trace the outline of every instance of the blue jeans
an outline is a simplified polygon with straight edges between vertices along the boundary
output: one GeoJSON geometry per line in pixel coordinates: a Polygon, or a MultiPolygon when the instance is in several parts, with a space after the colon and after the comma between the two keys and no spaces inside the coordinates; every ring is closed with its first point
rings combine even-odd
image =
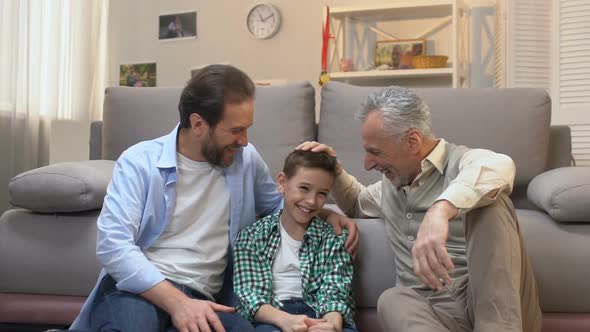
{"type": "MultiPolygon", "coordinates": [[[[91,331],[126,332],[174,332],[178,330],[172,325],[170,315],[139,295],[119,290],[115,286],[115,282],[111,276],[107,275],[102,280],[96,297],[91,309],[90,316],[91,331]]],[[[255,331],[251,324],[237,313],[216,312],[227,332],[255,331]]],[[[172,283],[188,296],[195,299],[208,300],[204,295],[185,286],[172,283]]]]}
{"type": "MultiPolygon", "coordinates": [[[[280,310],[291,314],[298,315],[306,315],[312,318],[317,318],[315,311],[311,307],[304,303],[302,299],[282,300],[283,306],[280,310]]],[[[254,326],[256,332],[280,332],[281,330],[277,327],[273,325],[255,321],[251,324],[254,326]]],[[[356,328],[350,325],[345,323],[343,326],[343,332],[357,332],[356,328]]]]}

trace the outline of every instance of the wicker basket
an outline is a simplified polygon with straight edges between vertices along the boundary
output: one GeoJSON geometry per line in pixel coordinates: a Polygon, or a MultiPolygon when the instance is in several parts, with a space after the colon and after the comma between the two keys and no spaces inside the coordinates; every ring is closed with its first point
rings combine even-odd
{"type": "Polygon", "coordinates": [[[412,64],[414,68],[422,69],[429,68],[441,68],[446,67],[447,62],[448,58],[447,56],[433,55],[416,55],[418,56],[413,56],[412,60],[412,64]]]}

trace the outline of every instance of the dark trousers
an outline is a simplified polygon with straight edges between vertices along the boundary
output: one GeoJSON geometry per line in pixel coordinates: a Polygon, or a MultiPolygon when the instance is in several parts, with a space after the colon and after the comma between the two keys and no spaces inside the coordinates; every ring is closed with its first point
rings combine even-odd
{"type": "MultiPolygon", "coordinates": [[[[171,322],[170,315],[139,295],[124,291],[118,290],[112,277],[107,275],[102,280],[90,313],[90,319],[91,331],[126,332],[172,332],[177,331],[171,322]]],[[[255,331],[249,322],[236,313],[216,312],[227,332],[255,331]]],[[[185,286],[176,284],[172,282],[175,286],[192,299],[208,300],[204,295],[185,286]]]]}
{"type": "MultiPolygon", "coordinates": [[[[292,314],[297,315],[306,315],[311,318],[317,318],[315,311],[311,307],[304,303],[302,299],[291,299],[289,300],[283,300],[282,302],[284,306],[279,310],[292,314]]],[[[262,323],[255,321],[251,324],[255,327],[255,331],[260,332],[269,332],[282,331],[274,325],[262,323]]],[[[357,330],[353,327],[348,324],[344,324],[342,332],[357,332],[357,330]]]]}

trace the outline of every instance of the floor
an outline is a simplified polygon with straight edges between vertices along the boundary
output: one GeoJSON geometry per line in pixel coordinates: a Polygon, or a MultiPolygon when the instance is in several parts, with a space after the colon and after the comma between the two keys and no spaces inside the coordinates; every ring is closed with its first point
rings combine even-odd
{"type": "Polygon", "coordinates": [[[21,325],[11,324],[0,323],[0,332],[39,332],[46,331],[50,329],[67,329],[67,327],[61,326],[25,326],[21,325]]]}

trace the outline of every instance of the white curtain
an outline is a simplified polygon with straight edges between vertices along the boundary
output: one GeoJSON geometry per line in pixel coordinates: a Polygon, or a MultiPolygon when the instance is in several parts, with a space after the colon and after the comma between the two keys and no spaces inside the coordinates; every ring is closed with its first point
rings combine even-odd
{"type": "Polygon", "coordinates": [[[108,14],[108,0],[0,0],[0,160],[0,213],[7,205],[6,187],[10,178],[23,171],[48,164],[49,139],[52,119],[74,120],[87,127],[91,121],[101,118],[106,68],[106,46],[108,14]]]}

